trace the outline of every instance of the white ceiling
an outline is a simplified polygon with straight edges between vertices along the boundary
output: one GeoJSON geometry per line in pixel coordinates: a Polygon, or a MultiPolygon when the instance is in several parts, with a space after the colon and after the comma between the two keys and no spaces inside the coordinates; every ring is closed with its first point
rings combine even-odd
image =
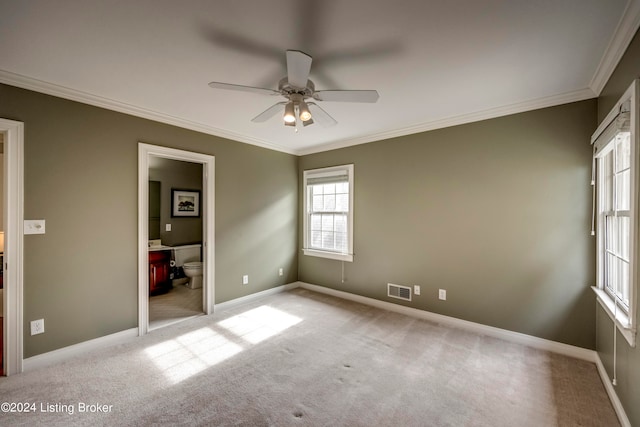
{"type": "Polygon", "coordinates": [[[0,82],[35,90],[290,153],[304,154],[595,97],[599,94],[640,23],[640,0],[283,0],[261,1],[195,0],[136,0],[127,2],[96,0],[0,0],[0,82]],[[277,81],[286,74],[285,49],[299,49],[314,57],[310,77],[319,89],[377,89],[381,97],[376,104],[320,103],[340,123],[329,129],[316,124],[295,132],[277,116],[262,125],[249,120],[280,99],[268,96],[210,89],[206,83],[216,81],[277,89],[277,81]]]}

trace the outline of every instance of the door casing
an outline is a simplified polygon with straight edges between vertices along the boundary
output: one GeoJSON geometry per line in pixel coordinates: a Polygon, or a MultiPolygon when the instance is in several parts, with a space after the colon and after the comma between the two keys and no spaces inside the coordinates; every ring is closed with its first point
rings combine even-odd
{"type": "Polygon", "coordinates": [[[203,311],[206,315],[213,313],[215,300],[215,235],[214,231],[215,221],[215,156],[149,144],[140,142],[138,146],[138,264],[138,332],[140,336],[147,334],[149,330],[148,314],[149,310],[148,232],[148,203],[149,157],[151,156],[202,164],[203,170],[203,195],[202,199],[203,239],[202,245],[203,253],[203,311]]]}
{"type": "Polygon", "coordinates": [[[3,198],[5,242],[4,258],[3,309],[4,320],[3,349],[4,371],[7,376],[23,372],[23,272],[24,200],[24,123],[0,118],[0,132],[5,133],[4,150],[4,179],[3,198]]]}

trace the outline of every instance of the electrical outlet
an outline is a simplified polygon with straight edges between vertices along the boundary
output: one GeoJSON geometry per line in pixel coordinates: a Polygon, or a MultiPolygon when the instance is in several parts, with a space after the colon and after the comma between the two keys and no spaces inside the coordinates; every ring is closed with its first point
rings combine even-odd
{"type": "Polygon", "coordinates": [[[420,286],[416,285],[414,285],[414,295],[419,296],[420,294],[420,286]]]}
{"type": "Polygon", "coordinates": [[[243,275],[242,279],[242,283],[243,285],[247,285],[249,282],[249,276],[247,275],[243,275]]]}
{"type": "Polygon", "coordinates": [[[279,276],[283,276],[283,268],[279,268],[278,272],[279,276]]]}
{"type": "Polygon", "coordinates": [[[30,321],[31,335],[41,334],[44,333],[44,319],[40,319],[38,320],[30,321]]]}
{"type": "Polygon", "coordinates": [[[165,231],[169,232],[172,231],[172,225],[169,223],[165,225],[165,231]]]}
{"type": "Polygon", "coordinates": [[[439,289],[439,299],[441,300],[445,300],[447,299],[446,294],[446,290],[444,289],[439,289]]]}

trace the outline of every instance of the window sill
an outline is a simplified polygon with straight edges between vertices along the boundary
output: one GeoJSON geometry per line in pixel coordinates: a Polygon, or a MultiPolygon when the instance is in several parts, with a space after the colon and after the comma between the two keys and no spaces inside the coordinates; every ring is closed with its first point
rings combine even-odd
{"type": "Polygon", "coordinates": [[[353,254],[345,254],[333,252],[323,251],[311,249],[303,249],[304,255],[311,256],[319,257],[349,262],[353,262],[353,254]]]}
{"type": "Polygon", "coordinates": [[[624,337],[631,347],[635,347],[636,341],[636,328],[632,325],[630,320],[626,313],[621,309],[616,310],[613,299],[603,290],[592,286],[592,288],[597,296],[597,300],[613,322],[615,318],[615,323],[622,336],[624,337]]]}

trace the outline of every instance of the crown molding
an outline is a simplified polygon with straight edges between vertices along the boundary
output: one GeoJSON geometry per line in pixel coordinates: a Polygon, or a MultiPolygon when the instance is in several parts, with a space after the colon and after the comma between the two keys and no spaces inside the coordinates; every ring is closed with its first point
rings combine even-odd
{"type": "Polygon", "coordinates": [[[494,118],[547,107],[593,98],[597,95],[590,89],[586,89],[509,105],[422,123],[398,129],[371,134],[356,138],[345,139],[326,144],[322,144],[299,150],[288,149],[262,140],[249,137],[151,110],[50,83],[6,71],[0,69],[0,82],[9,85],[127,114],[239,142],[253,145],[272,150],[300,156],[387,139],[494,118]]]}
{"type": "Polygon", "coordinates": [[[585,89],[559,95],[469,112],[453,111],[451,116],[441,117],[418,117],[415,122],[399,124],[399,129],[385,129],[379,128],[363,135],[354,134],[350,137],[328,140],[320,141],[316,140],[312,146],[304,146],[304,137],[300,136],[300,144],[286,143],[269,134],[244,134],[240,128],[229,130],[223,122],[212,126],[203,118],[193,120],[181,114],[172,115],[161,112],[166,109],[161,105],[155,107],[158,111],[98,95],[107,93],[103,91],[91,93],[89,87],[84,88],[90,92],[74,89],[70,86],[59,85],[25,75],[0,69],[0,82],[13,86],[78,102],[198,132],[287,154],[300,156],[428,131],[522,112],[600,96],[634,37],[640,27],[640,0],[618,1],[619,18],[609,23],[615,26],[608,39],[601,40],[607,47],[596,59],[598,63],[591,66],[585,79],[577,86],[585,89]]]}
{"type": "Polygon", "coordinates": [[[589,88],[563,94],[546,97],[494,108],[422,123],[398,129],[372,134],[357,138],[347,139],[320,145],[296,151],[299,156],[311,154],[363,144],[376,141],[388,139],[434,130],[515,114],[594,98],[598,96],[589,88]]]}
{"type": "Polygon", "coordinates": [[[139,117],[223,138],[289,154],[296,154],[295,152],[259,139],[253,138],[177,117],[167,114],[143,108],[133,105],[62,86],[3,70],[0,70],[0,82],[9,85],[46,94],[82,103],[139,117]]]}
{"type": "Polygon", "coordinates": [[[192,121],[81,91],[3,70],[0,70],[0,83],[38,92],[171,125],[284,153],[301,156],[387,139],[494,118],[598,97],[614,71],[640,26],[640,0],[629,0],[613,35],[590,83],[588,88],[563,94],[528,101],[421,123],[402,128],[365,135],[360,137],[343,139],[326,144],[319,144],[308,148],[294,149],[284,147],[259,138],[255,138],[192,121]]]}
{"type": "Polygon", "coordinates": [[[640,0],[629,0],[616,29],[589,85],[595,94],[599,96],[610,78],[637,31],[640,26],[640,0]]]}

